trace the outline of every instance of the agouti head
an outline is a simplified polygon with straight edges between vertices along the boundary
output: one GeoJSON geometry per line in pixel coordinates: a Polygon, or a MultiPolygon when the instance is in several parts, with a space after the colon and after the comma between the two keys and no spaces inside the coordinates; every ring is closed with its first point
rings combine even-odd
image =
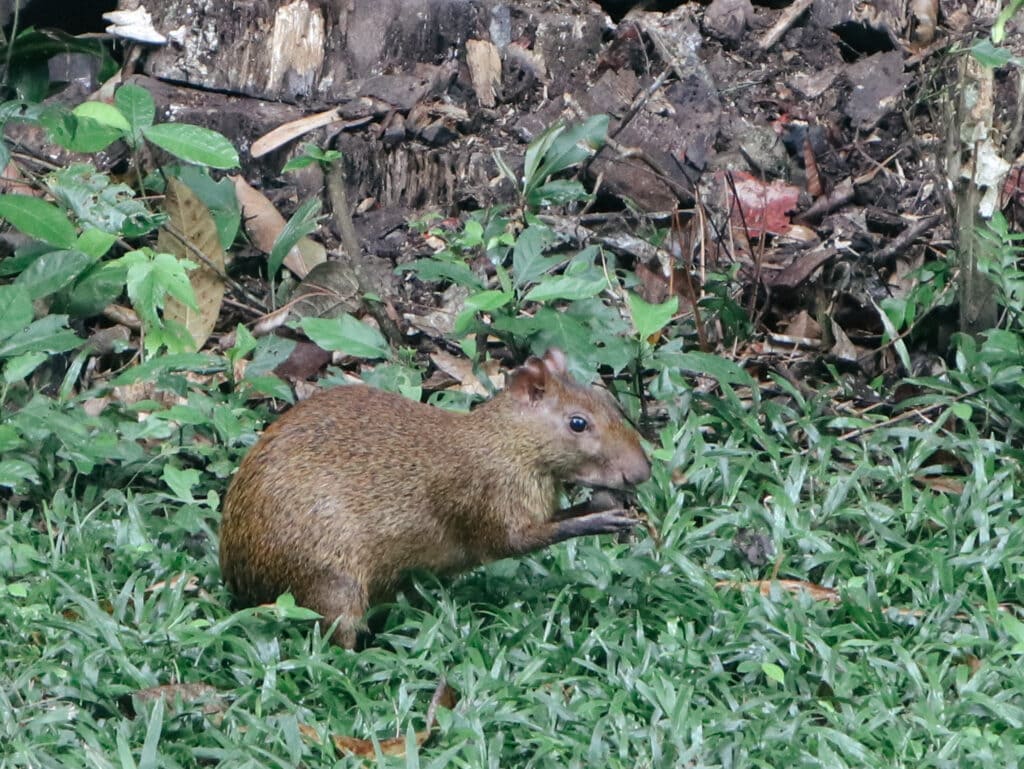
{"type": "Polygon", "coordinates": [[[551,349],[542,358],[532,357],[506,376],[506,394],[519,405],[521,417],[534,423],[547,440],[542,455],[554,475],[567,482],[592,487],[623,489],[646,481],[650,476],[650,465],[636,432],[627,421],[619,405],[607,390],[600,387],[580,385],[568,374],[565,355],[559,350],[551,349]]]}

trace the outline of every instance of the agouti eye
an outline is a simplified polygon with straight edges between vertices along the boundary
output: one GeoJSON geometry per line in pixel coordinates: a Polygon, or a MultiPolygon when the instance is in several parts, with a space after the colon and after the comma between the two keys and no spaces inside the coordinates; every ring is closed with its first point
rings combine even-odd
{"type": "Polygon", "coordinates": [[[587,429],[588,423],[586,419],[580,416],[576,415],[569,418],[569,423],[568,423],[571,430],[576,433],[582,433],[587,429]]]}

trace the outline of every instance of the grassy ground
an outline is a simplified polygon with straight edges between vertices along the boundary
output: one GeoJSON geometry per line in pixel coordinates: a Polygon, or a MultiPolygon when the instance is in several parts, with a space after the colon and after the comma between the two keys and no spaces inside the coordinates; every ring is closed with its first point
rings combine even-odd
{"type": "Polygon", "coordinates": [[[728,398],[698,403],[681,391],[667,394],[670,422],[656,441],[655,475],[639,496],[661,536],[660,545],[643,532],[633,544],[590,538],[565,544],[535,557],[499,562],[446,584],[427,578],[389,610],[374,646],[358,654],[329,647],[311,624],[283,608],[231,612],[216,563],[217,496],[255,427],[241,421],[230,447],[199,450],[199,431],[150,444],[152,453],[80,475],[38,504],[11,497],[0,522],[0,766],[11,767],[359,766],[496,767],[1011,767],[1024,760],[1024,625],[999,604],[1024,605],[1024,530],[1020,521],[1021,453],[942,414],[927,423],[894,422],[845,438],[868,422],[825,415],[820,404],[766,400],[751,410],[728,398]],[[410,738],[422,728],[430,697],[442,676],[460,696],[454,710],[441,710],[430,742],[404,757],[344,758],[330,744],[334,734],[373,740],[410,738]],[[838,601],[775,587],[765,591],[718,585],[767,578],[777,576],[834,588],[838,601]],[[765,565],[751,566],[733,540],[741,527],[771,542],[776,551],[765,565]]]}

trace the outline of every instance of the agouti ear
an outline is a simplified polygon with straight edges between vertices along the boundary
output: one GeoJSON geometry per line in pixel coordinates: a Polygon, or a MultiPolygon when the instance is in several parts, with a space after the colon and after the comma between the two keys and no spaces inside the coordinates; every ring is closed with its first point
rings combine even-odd
{"type": "Polygon", "coordinates": [[[547,351],[543,357],[544,363],[549,371],[559,376],[565,376],[567,368],[567,362],[565,354],[559,348],[552,348],[547,351]]]}
{"type": "Polygon", "coordinates": [[[549,371],[546,355],[545,358],[530,357],[525,363],[510,372],[506,376],[506,391],[519,401],[526,402],[536,402],[543,397],[548,381],[549,371]]]}

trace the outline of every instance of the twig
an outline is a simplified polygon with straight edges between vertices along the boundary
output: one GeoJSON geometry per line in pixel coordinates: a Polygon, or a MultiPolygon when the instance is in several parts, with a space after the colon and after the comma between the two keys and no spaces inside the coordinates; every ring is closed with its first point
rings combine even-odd
{"type": "Polygon", "coordinates": [[[813,0],[797,0],[783,12],[778,20],[761,39],[759,46],[761,50],[766,51],[774,46],[803,13],[812,5],[813,0]]]}
{"type": "Polygon", "coordinates": [[[249,292],[243,285],[229,276],[224,269],[213,263],[209,259],[184,233],[173,224],[169,222],[164,225],[165,231],[177,240],[194,256],[215,273],[233,289],[261,311],[266,313],[266,308],[260,300],[249,292]]]}
{"type": "Polygon", "coordinates": [[[403,343],[404,337],[396,322],[390,316],[383,305],[366,299],[366,295],[375,293],[366,282],[365,271],[357,264],[361,253],[359,241],[353,222],[344,182],[343,171],[340,161],[335,161],[331,165],[326,176],[327,191],[331,204],[333,218],[345,249],[349,257],[363,303],[367,311],[377,322],[380,329],[393,347],[397,348],[403,343]]]}

